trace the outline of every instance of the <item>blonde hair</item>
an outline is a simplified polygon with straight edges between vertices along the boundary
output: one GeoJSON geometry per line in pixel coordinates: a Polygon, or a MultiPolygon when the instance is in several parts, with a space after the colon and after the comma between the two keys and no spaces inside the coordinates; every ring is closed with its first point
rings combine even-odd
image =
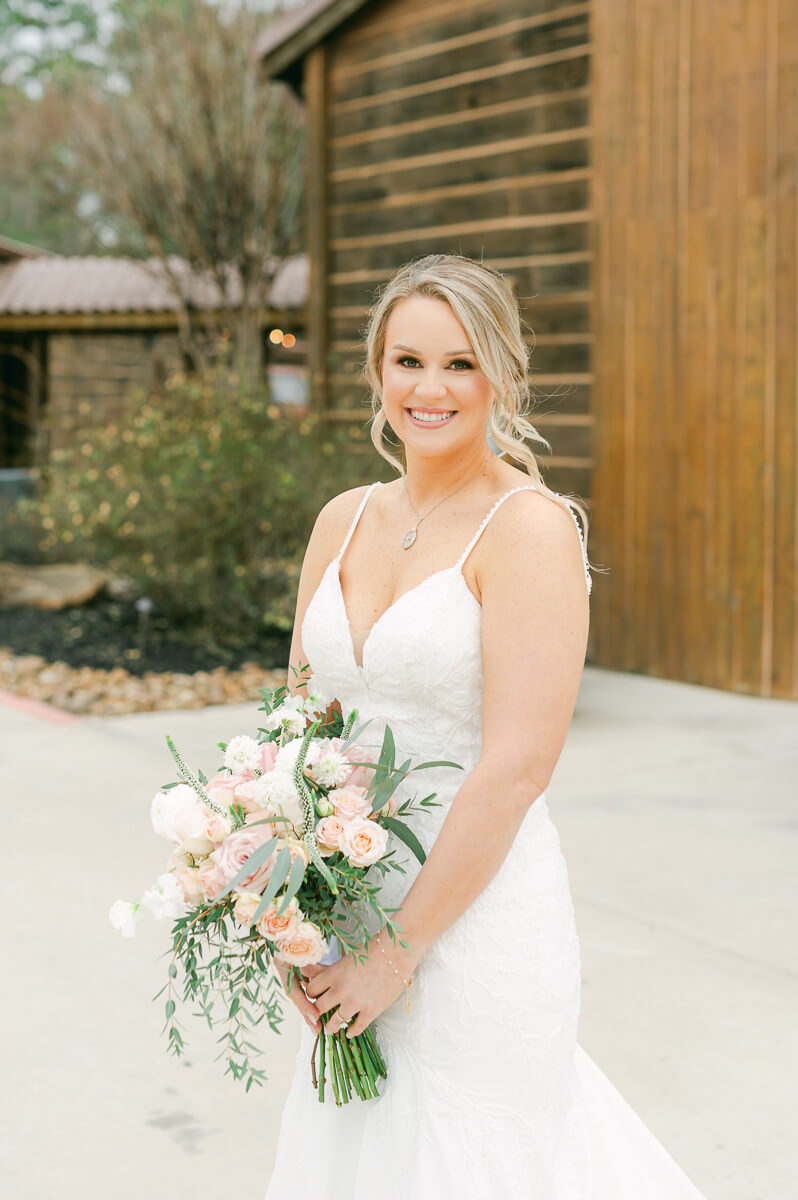
{"type": "Polygon", "coordinates": [[[365,333],[366,355],[362,376],[371,390],[372,422],[370,436],[379,454],[403,476],[406,470],[401,458],[393,454],[382,437],[388,419],[382,403],[381,366],[385,349],[385,334],[389,317],[397,302],[415,295],[433,297],[448,303],[467,334],[479,365],[495,390],[488,428],[498,451],[523,464],[538,490],[564,507],[573,507],[580,515],[586,554],[589,520],[586,506],[576,497],[555,492],[543,481],[535,454],[526,443],[529,439],[552,449],[550,444],[525,416],[533,403],[528,378],[528,349],[523,339],[521,316],[514,293],[504,276],[489,264],[456,254],[437,253],[414,259],[399,267],[378,292],[376,302],[371,306],[365,333]]]}

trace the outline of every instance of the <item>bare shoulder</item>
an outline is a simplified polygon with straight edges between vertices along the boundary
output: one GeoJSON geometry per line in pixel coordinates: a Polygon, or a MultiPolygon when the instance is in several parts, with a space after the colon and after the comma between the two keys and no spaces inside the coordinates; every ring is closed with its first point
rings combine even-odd
{"type": "Polygon", "coordinates": [[[490,588],[492,582],[500,586],[538,582],[547,577],[563,583],[572,573],[575,579],[584,580],[584,565],[579,530],[573,512],[565,503],[536,490],[525,489],[508,496],[490,520],[482,538],[477,566],[480,589],[490,588]]]}
{"type": "Polygon", "coordinates": [[[308,551],[315,557],[330,559],[338,552],[361,501],[370,485],[364,484],[339,493],[326,502],[317,515],[308,545],[308,551]]]}

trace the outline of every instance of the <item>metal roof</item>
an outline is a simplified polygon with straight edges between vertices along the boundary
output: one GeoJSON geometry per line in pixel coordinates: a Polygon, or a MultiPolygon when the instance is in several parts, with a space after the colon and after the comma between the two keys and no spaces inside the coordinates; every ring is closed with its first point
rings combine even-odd
{"type": "MultiPolygon", "coordinates": [[[[16,315],[130,313],[165,313],[177,311],[177,302],[160,261],[156,258],[141,260],[108,256],[61,256],[45,254],[34,257],[23,257],[7,262],[0,261],[0,315],[16,315]]],[[[278,267],[269,296],[269,307],[276,309],[301,309],[307,300],[309,267],[307,255],[299,254],[284,260],[278,267]]],[[[170,257],[169,264],[176,277],[182,281],[181,290],[196,308],[217,309],[221,306],[220,292],[214,281],[192,273],[187,263],[179,257],[170,257]]],[[[237,277],[233,274],[230,291],[235,306],[241,302],[237,277]]]]}

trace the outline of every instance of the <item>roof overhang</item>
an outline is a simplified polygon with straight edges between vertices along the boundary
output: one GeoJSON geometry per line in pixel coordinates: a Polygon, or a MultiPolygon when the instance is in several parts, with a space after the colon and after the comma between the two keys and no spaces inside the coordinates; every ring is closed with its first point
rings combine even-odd
{"type": "Polygon", "coordinates": [[[305,55],[348,18],[366,5],[370,0],[310,0],[304,5],[286,13],[267,27],[255,44],[254,52],[264,71],[270,78],[284,80],[301,95],[302,61],[305,55]]]}

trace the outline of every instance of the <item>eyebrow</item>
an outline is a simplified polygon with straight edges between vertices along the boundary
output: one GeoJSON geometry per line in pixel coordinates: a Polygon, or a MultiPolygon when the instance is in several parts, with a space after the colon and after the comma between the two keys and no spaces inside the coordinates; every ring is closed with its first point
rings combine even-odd
{"type": "MultiPolygon", "coordinates": [[[[448,352],[444,352],[446,357],[465,354],[474,355],[474,353],[470,348],[465,350],[460,350],[448,352]]],[[[401,349],[415,355],[419,354],[419,352],[407,346],[395,343],[392,349],[401,349]]]]}

